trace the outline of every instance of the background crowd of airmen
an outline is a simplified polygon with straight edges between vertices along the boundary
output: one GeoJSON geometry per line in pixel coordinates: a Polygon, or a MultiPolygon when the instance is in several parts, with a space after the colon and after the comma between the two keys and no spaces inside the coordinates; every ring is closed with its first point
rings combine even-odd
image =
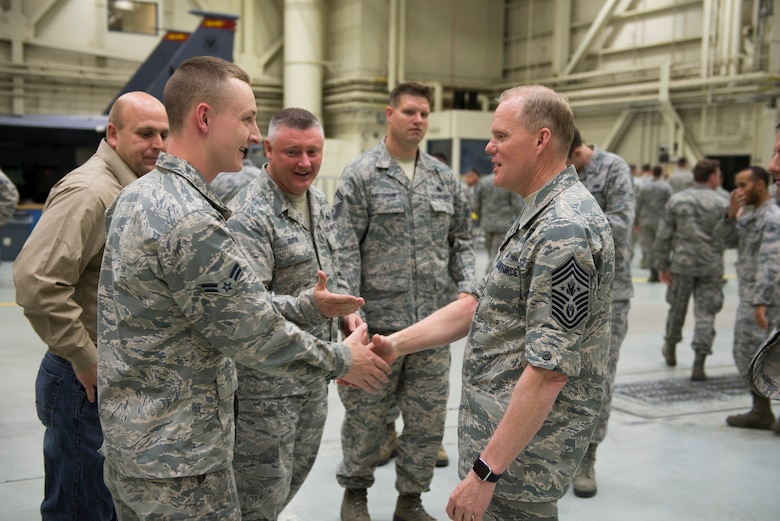
{"type": "MultiPolygon", "coordinates": [[[[466,174],[462,184],[445,163],[419,149],[430,109],[430,89],[409,82],[391,92],[386,137],[345,169],[332,206],[312,184],[321,166],[324,132],[317,118],[303,109],[287,108],[273,116],[263,145],[267,162],[260,168],[245,159],[243,170],[214,169],[236,160],[212,161],[190,143],[196,133],[207,153],[209,123],[227,116],[205,110],[187,115],[186,100],[174,100],[171,148],[163,105],[140,92],[123,96],[113,106],[106,138],[91,161],[65,177],[52,191],[41,220],[13,268],[19,303],[48,348],[35,389],[45,427],[46,494],[41,508],[43,519],[58,519],[64,510],[90,505],[92,516],[144,519],[157,515],[145,478],[214,473],[218,481],[182,482],[153,492],[172,504],[190,502],[198,487],[208,488],[218,502],[198,505],[214,515],[235,515],[230,499],[220,498],[220,490],[237,490],[242,519],[275,520],[300,487],[316,459],[325,419],[328,379],[342,377],[353,384],[338,387],[346,410],[342,435],[343,460],[335,475],[344,490],[342,521],[368,521],[366,488],[372,486],[387,426],[400,411],[405,423],[398,444],[396,521],[431,521],[419,498],[429,488],[443,433],[450,360],[447,337],[428,350],[410,349],[402,333],[452,301],[470,322],[479,294],[473,249],[475,228],[484,236],[491,260],[484,289],[488,296],[516,290],[513,280],[524,260],[511,249],[534,239],[523,225],[550,210],[546,205],[583,199],[577,177],[597,206],[582,211],[605,249],[583,243],[593,258],[566,257],[567,226],[552,225],[546,233],[562,245],[559,258],[529,258],[548,263],[553,278],[574,276],[589,281],[590,310],[602,310],[605,321],[576,308],[566,327],[609,349],[573,371],[594,390],[559,399],[579,399],[587,413],[573,452],[541,451],[539,469],[568,462],[574,466],[573,489],[580,498],[596,495],[595,454],[606,433],[620,348],[627,331],[632,287],[631,261],[637,239],[649,282],[666,282],[669,311],[660,354],[673,367],[690,296],[694,299],[693,381],[705,380],[704,363],[712,348],[715,316],[723,304],[723,249],[738,248],[739,307],[734,334],[734,360],[743,376],[758,347],[780,324],[777,281],[780,274],[780,214],[770,173],[756,165],[738,173],[734,192],[723,191],[719,163],[704,158],[690,172],[682,159],[666,181],[664,167],[646,165],[639,174],[619,156],[584,143],[577,128],[563,146],[547,134],[554,148],[549,165],[571,165],[533,194],[496,188],[493,175],[466,174]],[[219,438],[232,416],[235,368],[225,363],[217,370],[219,416],[199,418],[198,392],[208,396],[214,375],[202,373],[215,360],[209,342],[238,361],[234,467],[236,486],[220,466],[233,444],[219,438]],[[135,417],[124,389],[130,379],[131,392],[149,395],[148,407],[160,394],[188,402],[195,420],[182,420],[176,409],[141,412],[154,422],[117,424],[116,417],[135,417]],[[43,415],[40,404],[53,403],[52,373],[68,380],[68,392],[93,408],[70,427],[57,417],[60,403],[43,415]],[[356,360],[355,338],[366,335],[366,323],[391,353],[391,374],[377,357],[356,360]],[[60,431],[81,430],[83,421],[92,434],[91,445],[61,461],[73,442],[60,431]],[[173,303],[210,317],[190,332],[185,315],[159,315],[173,303]],[[155,360],[144,334],[173,346],[178,359],[155,360]],[[262,297],[211,300],[192,294],[193,283],[206,295],[234,296],[240,281],[262,297]],[[101,419],[113,418],[103,449],[94,387],[101,390],[101,419]],[[175,449],[189,438],[202,448],[182,456],[175,449]],[[239,318],[249,304],[262,309],[251,323],[239,318]],[[96,321],[100,320],[100,386],[97,382],[96,321]],[[198,265],[219,272],[216,282],[206,282],[198,265]],[[179,373],[184,359],[194,368],[185,379],[179,373]],[[102,214],[108,209],[110,228],[105,256],[106,229],[102,214]],[[62,491],[86,488],[91,492],[70,497],[62,491]],[[241,349],[256,336],[263,348],[241,349]],[[155,437],[162,430],[169,433],[164,444],[155,437]],[[140,454],[121,447],[146,446],[140,454]],[[95,309],[100,275],[100,309],[95,309]],[[333,344],[342,334],[350,344],[333,344]]],[[[528,491],[522,477],[504,465],[493,514],[557,520],[555,501],[569,484],[548,477],[528,491]]],[[[461,478],[473,467],[482,481],[494,482],[500,474],[480,446],[490,434],[473,419],[461,419],[461,478]]],[[[780,430],[767,398],[754,392],[751,411],[726,418],[730,426],[780,430]]],[[[545,89],[515,90],[500,101],[503,112],[526,99],[562,104],[545,89]]],[[[452,519],[480,519],[487,506],[451,500],[446,510],[452,519]]],[[[253,106],[241,73],[228,68],[236,110],[253,106]]],[[[524,353],[544,367],[552,359],[570,369],[566,353],[552,354],[543,350],[524,353]]],[[[493,397],[477,393],[469,398],[490,417],[493,397]]],[[[488,146],[492,157],[502,157],[500,127],[488,146]]],[[[468,358],[464,367],[479,376],[479,358],[468,358]]],[[[777,145],[768,171],[780,173],[777,145]]],[[[243,144],[262,142],[250,127],[243,144]]],[[[480,348],[479,330],[468,339],[474,350],[480,348]]],[[[560,435],[540,429],[548,441],[560,435]]]]}

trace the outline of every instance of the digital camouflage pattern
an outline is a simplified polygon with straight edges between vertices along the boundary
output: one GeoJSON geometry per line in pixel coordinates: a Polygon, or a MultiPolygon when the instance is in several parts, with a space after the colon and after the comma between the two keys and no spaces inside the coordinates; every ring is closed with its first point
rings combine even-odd
{"type": "Polygon", "coordinates": [[[712,347],[716,332],[714,327],[716,314],[722,309],[724,297],[722,288],[723,284],[723,277],[700,277],[674,274],[666,292],[666,300],[669,306],[665,327],[664,341],[676,346],[683,338],[682,331],[692,295],[694,299],[694,330],[691,346],[694,351],[707,355],[712,354],[712,347]]]}
{"type": "Polygon", "coordinates": [[[605,382],[605,391],[597,428],[594,434],[594,444],[603,441],[607,431],[608,422],[611,411],[611,402],[620,350],[627,331],[627,324],[630,301],[634,293],[631,272],[631,259],[632,253],[631,238],[636,207],[632,175],[629,166],[621,157],[593,145],[593,153],[589,162],[578,174],[580,180],[595,198],[609,223],[614,245],[615,254],[614,283],[612,295],[613,300],[608,369],[605,382]]]}
{"type": "Polygon", "coordinates": [[[759,395],[780,401],[780,329],[762,344],[751,362],[747,374],[752,390],[759,395]]]}
{"type": "Polygon", "coordinates": [[[13,214],[19,201],[19,194],[17,189],[13,182],[9,179],[5,173],[0,170],[0,226],[4,225],[10,218],[13,214]]]}
{"type": "Polygon", "coordinates": [[[612,295],[614,300],[628,300],[634,296],[631,273],[631,257],[630,238],[633,226],[636,205],[633,184],[633,177],[627,163],[620,157],[612,153],[601,150],[598,146],[592,145],[594,151],[587,166],[579,172],[579,179],[598,202],[609,223],[615,246],[615,282],[612,295]]]}
{"type": "Polygon", "coordinates": [[[478,216],[485,236],[486,246],[488,253],[488,258],[492,261],[506,233],[512,225],[524,206],[524,201],[520,195],[494,185],[495,173],[481,178],[475,186],[475,191],[471,208],[478,216]]]}
{"type": "Polygon", "coordinates": [[[248,185],[260,176],[261,169],[254,165],[251,160],[245,159],[241,170],[237,172],[222,172],[210,183],[211,187],[220,198],[224,204],[227,204],[234,198],[248,185]]]}
{"type": "MultiPolygon", "coordinates": [[[[234,395],[237,383],[234,361],[274,374],[334,378],[345,375],[352,360],[348,346],[324,342],[301,331],[273,310],[268,293],[240,249],[224,220],[230,215],[201,174],[185,161],[161,152],[155,169],[127,187],[107,211],[108,233],[98,291],[98,383],[100,416],[105,438],[103,450],[107,460],[121,476],[145,478],[171,478],[205,474],[229,467],[234,453],[234,395]]],[[[317,310],[313,301],[304,305],[317,310]]]]}
{"type": "Polygon", "coordinates": [[[475,261],[470,234],[470,216],[467,202],[458,181],[447,166],[424,152],[419,153],[414,178],[411,182],[390,155],[383,141],[359,157],[343,171],[335,196],[334,219],[338,227],[338,238],[341,248],[341,269],[350,294],[363,296],[367,302],[362,309],[371,328],[384,331],[400,330],[424,318],[452,300],[451,284],[454,280],[460,292],[472,292],[475,284],[475,261]]]}
{"type": "MultiPolygon", "coordinates": [[[[455,284],[460,292],[473,292],[475,284],[475,261],[470,234],[470,210],[460,184],[449,167],[424,152],[419,152],[412,182],[392,158],[383,141],[346,166],[335,195],[334,218],[337,224],[341,270],[350,294],[363,296],[366,302],[362,310],[371,332],[389,334],[417,322],[453,300],[455,284]]],[[[385,434],[389,406],[397,404],[403,415],[404,426],[396,466],[396,489],[403,494],[426,492],[429,488],[440,442],[443,434],[449,383],[450,354],[448,346],[400,357],[391,366],[393,372],[384,388],[371,393],[339,386],[338,391],[346,410],[342,431],[343,460],[337,471],[337,480],[345,488],[364,488],[373,484],[380,446],[385,434]]]]}
{"type": "Polygon", "coordinates": [[[695,182],[692,172],[685,170],[674,169],[676,170],[669,176],[667,180],[672,190],[673,194],[677,193],[694,186],[695,182]]]}
{"type": "MultiPolygon", "coordinates": [[[[235,471],[244,520],[274,520],[300,488],[312,468],[318,451],[327,412],[327,380],[321,377],[301,378],[268,375],[239,364],[237,368],[239,383],[239,411],[236,428],[236,448],[233,466],[235,471]]],[[[258,177],[229,202],[232,213],[228,223],[250,264],[275,299],[295,297],[317,284],[317,270],[323,270],[328,276],[327,284],[330,291],[340,292],[337,264],[338,260],[338,245],[329,203],[321,190],[310,186],[307,193],[312,230],[308,227],[305,218],[263,167],[258,177]]],[[[338,339],[338,320],[322,317],[320,323],[306,330],[321,339],[334,341],[338,339]]]]}
{"type": "Polygon", "coordinates": [[[579,182],[574,167],[568,167],[533,195],[523,212],[509,231],[491,270],[486,277],[469,335],[463,366],[463,388],[459,419],[459,474],[464,479],[503,417],[516,384],[528,364],[566,374],[568,379],[543,425],[525,449],[506,470],[497,484],[494,496],[504,505],[513,502],[555,502],[564,495],[587,448],[596,424],[603,397],[610,337],[610,323],[615,252],[609,224],[597,202],[579,182]]]}
{"type": "Polygon", "coordinates": [[[610,340],[608,360],[608,370],[605,382],[604,395],[597,425],[591,440],[595,444],[599,444],[605,440],[608,428],[608,422],[611,412],[611,403],[615,386],[615,379],[619,357],[620,348],[627,334],[628,326],[628,317],[631,304],[630,300],[613,300],[612,305],[610,340]]]}
{"type": "Polygon", "coordinates": [[[233,474],[229,467],[206,475],[189,476],[163,481],[129,477],[117,473],[109,464],[105,468],[106,481],[114,500],[118,519],[124,521],[139,521],[196,519],[200,521],[242,521],[233,474]]]}
{"type": "Polygon", "coordinates": [[[672,272],[672,282],[667,288],[666,299],[670,306],[666,321],[665,342],[675,345],[682,340],[682,331],[690,297],[694,295],[694,314],[695,322],[692,349],[703,354],[710,354],[715,335],[714,323],[716,314],[721,310],[723,302],[722,278],[724,270],[723,254],[724,248],[723,237],[716,235],[716,228],[728,209],[729,202],[714,190],[703,184],[697,184],[672,196],[665,207],[657,233],[653,256],[656,269],[660,272],[672,272]]]}
{"type": "Polygon", "coordinates": [[[723,237],[725,246],[729,248],[737,248],[737,259],[736,268],[738,281],[739,301],[734,329],[733,355],[739,374],[747,378],[747,369],[758,348],[766,339],[768,333],[756,323],[754,311],[757,304],[768,304],[767,317],[776,314],[774,310],[780,307],[780,303],[771,300],[780,270],[780,230],[777,223],[780,223],[780,209],[772,198],[756,209],[746,206],[741,215],[734,219],[723,219],[715,233],[717,237],[723,237]],[[766,265],[759,265],[759,256],[763,256],[766,265]],[[756,303],[758,293],[761,296],[756,303]]]}
{"type": "Polygon", "coordinates": [[[645,260],[648,266],[654,266],[653,249],[659,222],[663,213],[665,206],[672,194],[672,190],[668,183],[660,179],[651,179],[643,185],[642,189],[636,195],[636,223],[639,227],[639,241],[641,249],[646,256],[645,260]]]}
{"type": "Polygon", "coordinates": [[[724,268],[723,263],[723,252],[724,248],[722,237],[714,236],[715,228],[726,213],[729,203],[714,190],[703,184],[696,184],[695,186],[672,195],[664,209],[659,225],[654,250],[654,267],[660,272],[699,277],[722,277],[724,268]]]}

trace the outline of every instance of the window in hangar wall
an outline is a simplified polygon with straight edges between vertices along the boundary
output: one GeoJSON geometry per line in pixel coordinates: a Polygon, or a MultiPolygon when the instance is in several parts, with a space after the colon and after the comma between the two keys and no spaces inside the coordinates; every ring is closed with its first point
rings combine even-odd
{"type": "Polygon", "coordinates": [[[158,22],[157,17],[157,4],[150,2],[143,2],[128,0],[108,0],[108,27],[109,31],[134,33],[157,35],[158,22]]]}
{"type": "Polygon", "coordinates": [[[457,162],[453,160],[453,139],[433,139],[427,141],[427,152],[432,155],[441,154],[448,158],[448,163],[453,169],[455,173],[461,175],[474,168],[483,176],[492,173],[492,165],[489,155],[484,151],[489,140],[483,139],[459,139],[460,143],[460,155],[457,162]]]}

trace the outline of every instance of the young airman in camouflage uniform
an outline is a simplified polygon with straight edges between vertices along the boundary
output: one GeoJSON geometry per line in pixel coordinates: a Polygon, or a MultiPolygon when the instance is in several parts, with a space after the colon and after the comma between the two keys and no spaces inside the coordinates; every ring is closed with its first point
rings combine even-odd
{"type": "Polygon", "coordinates": [[[668,182],[672,190],[673,194],[680,192],[694,185],[694,174],[689,169],[688,159],[684,157],[680,157],[677,161],[674,171],[668,178],[668,182]]]}
{"type": "Polygon", "coordinates": [[[659,282],[658,274],[653,265],[653,248],[659,222],[665,206],[672,194],[672,190],[668,183],[663,179],[663,169],[659,164],[652,168],[652,179],[644,183],[642,190],[637,192],[635,221],[639,228],[639,238],[640,246],[643,252],[643,257],[646,261],[646,266],[650,268],[649,282],[659,282]]]}
{"type": "MultiPolygon", "coordinates": [[[[418,145],[425,135],[431,100],[431,88],[407,82],[398,86],[390,94],[390,104],[386,109],[388,133],[384,140],[360,156],[344,169],[335,197],[334,218],[338,226],[341,270],[351,293],[365,298],[366,303],[362,310],[372,332],[388,334],[412,324],[454,299],[453,282],[463,295],[473,290],[475,279],[469,208],[459,182],[448,166],[419,149],[418,145]]],[[[450,353],[448,344],[436,349],[402,358],[394,362],[389,384],[376,394],[341,386],[338,391],[345,408],[342,436],[343,459],[337,471],[338,482],[345,490],[342,506],[342,521],[368,521],[366,489],[372,485],[386,431],[388,405],[397,404],[403,416],[404,430],[400,437],[396,464],[398,499],[394,516],[397,521],[423,521],[433,519],[423,509],[419,495],[429,489],[444,429],[449,382],[450,353]]]]}
{"type": "Polygon", "coordinates": [[[510,229],[475,299],[460,299],[413,326],[388,337],[374,337],[377,352],[387,359],[469,335],[464,357],[462,394],[459,418],[459,473],[462,481],[452,493],[446,510],[451,520],[557,520],[557,500],[564,495],[586,451],[599,416],[607,373],[615,254],[609,223],[595,198],[579,181],[575,168],[565,166],[573,131],[573,115],[566,99],[544,86],[513,88],[501,95],[491,128],[492,138],[486,148],[495,166],[496,184],[524,196],[526,207],[510,229]]]}
{"type": "MultiPolygon", "coordinates": [[[[338,245],[329,203],[321,191],[311,186],[321,166],[324,141],[323,129],[314,115],[302,109],[283,109],[272,117],[265,145],[267,161],[258,175],[229,205],[233,212],[227,223],[258,276],[277,300],[296,297],[318,283],[318,269],[328,275],[327,284],[333,293],[339,290],[337,262],[338,245]]],[[[327,380],[321,377],[299,378],[269,375],[238,364],[239,402],[236,430],[236,449],[233,466],[235,471],[243,520],[275,520],[303,484],[316,458],[327,413],[327,380]]],[[[318,324],[305,330],[323,340],[338,341],[338,319],[328,317],[339,310],[320,309],[323,313],[318,324]]],[[[350,330],[360,318],[353,313],[350,330]]]]}
{"type": "MultiPolygon", "coordinates": [[[[770,266],[759,266],[758,259],[764,249],[779,250],[773,242],[780,242],[780,210],[767,189],[769,182],[769,174],[762,167],[751,167],[738,173],[735,179],[736,189],[731,193],[729,209],[716,235],[724,237],[724,246],[738,249],[737,270],[739,297],[734,333],[733,355],[739,373],[747,379],[747,369],[757,349],[767,337],[766,308],[778,309],[778,303],[764,300],[765,296],[773,293],[774,276],[780,272],[780,257],[769,257],[770,266]]],[[[753,407],[748,413],[728,416],[726,421],[729,426],[770,429],[775,419],[772,413],[769,399],[753,394],[753,407]]]]}
{"type": "Polygon", "coordinates": [[[658,229],[654,250],[654,262],[661,281],[668,285],[666,299],[670,306],[666,322],[666,330],[662,352],[667,365],[676,366],[676,344],[682,340],[682,329],[691,295],[693,295],[695,326],[692,344],[695,356],[691,379],[695,381],[705,380],[704,363],[711,351],[715,333],[714,325],[715,315],[721,310],[723,302],[723,238],[715,233],[716,227],[728,210],[728,201],[715,191],[720,184],[721,172],[717,160],[704,159],[698,162],[694,168],[695,185],[681,192],[673,194],[666,206],[658,229]]]}
{"type": "Polygon", "coordinates": [[[611,404],[620,349],[627,333],[627,322],[631,299],[634,295],[631,274],[631,236],[635,211],[635,199],[633,187],[633,177],[627,163],[617,155],[602,150],[595,145],[584,144],[579,131],[575,129],[568,161],[577,169],[580,180],[596,199],[609,222],[615,248],[615,280],[612,295],[612,317],[609,356],[609,365],[603,401],[598,424],[585,457],[575,477],[573,486],[575,495],[579,497],[593,497],[597,491],[595,460],[597,447],[605,439],[611,408],[611,404]]]}
{"type": "MultiPolygon", "coordinates": [[[[328,343],[307,334],[275,312],[263,284],[244,256],[225,222],[230,213],[208,184],[219,172],[239,170],[245,150],[261,138],[256,122],[256,104],[247,73],[234,64],[215,57],[197,57],[183,62],[164,87],[164,98],[170,121],[169,153],[159,156],[156,169],[126,188],[107,212],[107,238],[98,289],[98,390],[100,419],[104,430],[105,480],[114,498],[119,519],[186,519],[239,520],[241,516],[232,466],[234,443],[234,400],[237,387],[235,361],[273,374],[315,378],[342,378],[367,390],[382,385],[390,368],[365,348],[363,325],[342,344],[328,343]]],[[[295,302],[301,317],[321,318],[313,297],[295,302]]]]}

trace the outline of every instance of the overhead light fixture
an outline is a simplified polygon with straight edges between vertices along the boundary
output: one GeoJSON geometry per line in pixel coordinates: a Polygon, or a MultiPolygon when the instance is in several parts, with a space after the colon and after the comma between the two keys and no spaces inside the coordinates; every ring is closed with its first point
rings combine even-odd
{"type": "Polygon", "coordinates": [[[136,7],[135,3],[131,1],[127,0],[117,0],[113,3],[113,7],[118,10],[127,11],[134,11],[136,7]]]}

